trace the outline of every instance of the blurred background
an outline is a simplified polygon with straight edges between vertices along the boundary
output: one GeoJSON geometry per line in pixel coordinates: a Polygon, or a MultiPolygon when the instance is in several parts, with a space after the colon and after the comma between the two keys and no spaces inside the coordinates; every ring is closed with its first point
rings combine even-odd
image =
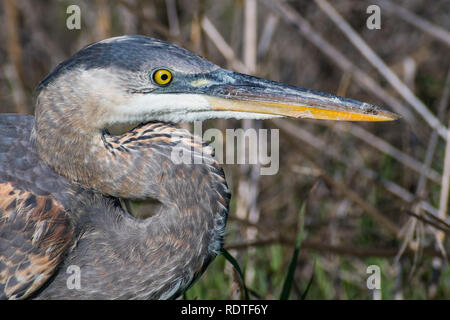
{"type": "MultiPolygon", "coordinates": [[[[225,165],[225,171],[233,194],[225,246],[237,260],[244,274],[245,284],[252,299],[275,299],[284,298],[303,299],[450,299],[449,236],[449,200],[450,152],[449,110],[450,72],[450,1],[403,0],[335,1],[221,0],[177,0],[61,1],[1,0],[0,5],[0,113],[34,113],[33,89],[55,66],[88,44],[116,35],[141,34],[173,42],[207,58],[222,67],[290,84],[349,97],[377,105],[400,114],[402,118],[397,122],[369,124],[305,120],[293,121],[283,120],[261,121],[212,120],[203,124],[203,128],[280,128],[280,162],[278,175],[259,176],[259,165],[225,165]],[[80,29],[68,30],[66,20],[74,13],[65,11],[71,5],[78,5],[81,13],[80,29]],[[381,273],[381,290],[369,290],[367,280],[373,273],[371,265],[378,266],[381,273]],[[374,4],[380,7],[380,29],[368,29],[367,21],[376,11],[367,12],[369,6],[374,4]]],[[[219,256],[207,270],[205,274],[183,297],[189,299],[238,299],[244,297],[243,281],[223,256],[219,256]]]]}

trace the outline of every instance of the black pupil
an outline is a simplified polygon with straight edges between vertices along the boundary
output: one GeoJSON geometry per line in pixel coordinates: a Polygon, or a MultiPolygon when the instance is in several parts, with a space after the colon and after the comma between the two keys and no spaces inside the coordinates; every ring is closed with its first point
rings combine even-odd
{"type": "Polygon", "coordinates": [[[167,74],[163,74],[161,77],[161,79],[165,81],[166,80],[168,79],[168,75],[167,74]]]}

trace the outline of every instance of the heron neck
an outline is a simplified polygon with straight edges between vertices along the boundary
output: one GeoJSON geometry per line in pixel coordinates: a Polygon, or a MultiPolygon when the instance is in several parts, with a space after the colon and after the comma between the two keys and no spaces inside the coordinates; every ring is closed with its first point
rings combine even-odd
{"type": "MultiPolygon", "coordinates": [[[[52,127],[41,119],[36,123],[35,132],[36,147],[39,153],[58,173],[101,194],[122,198],[143,199],[150,197],[159,200],[162,205],[159,213],[143,221],[137,220],[133,223],[126,223],[100,233],[106,238],[90,242],[95,247],[96,243],[109,243],[112,248],[136,248],[129,253],[138,252],[140,254],[117,258],[117,269],[126,269],[129,274],[142,274],[142,280],[132,289],[136,292],[142,290],[143,298],[168,298],[181,292],[201,274],[209,263],[221,250],[230,197],[223,171],[211,155],[210,150],[204,153],[203,141],[195,141],[191,133],[166,123],[149,123],[138,127],[120,136],[112,136],[105,132],[98,133],[67,128],[52,127]],[[189,163],[173,161],[172,157],[177,148],[191,151],[191,158],[202,157],[202,163],[193,162],[189,163]],[[136,261],[133,265],[123,265],[122,261],[136,261]],[[43,128],[51,131],[46,134],[42,133],[43,128]],[[111,236],[111,232],[118,232],[117,236],[111,236]]],[[[92,218],[96,220],[98,229],[105,228],[106,217],[117,223],[118,219],[113,217],[121,212],[114,209],[114,213],[96,211],[92,218]]],[[[123,254],[127,255],[128,250],[124,250],[123,254]]],[[[111,261],[104,262],[110,265],[111,261]]]]}
{"type": "MultiPolygon", "coordinates": [[[[58,173],[70,181],[91,189],[98,193],[120,198],[137,199],[155,198],[162,203],[160,212],[150,218],[145,232],[139,239],[143,240],[142,252],[156,252],[157,256],[148,255],[150,260],[163,259],[166,265],[167,277],[186,276],[183,285],[187,285],[202,272],[210,260],[220,251],[227,217],[230,195],[223,171],[211,155],[211,150],[203,146],[203,142],[195,140],[191,133],[169,124],[156,122],[142,125],[122,135],[112,136],[105,132],[97,132],[93,130],[80,130],[66,126],[62,127],[43,118],[37,118],[34,133],[36,149],[45,162],[58,173]],[[183,158],[184,162],[174,161],[173,156],[177,150],[190,150],[189,156],[183,158]],[[196,268],[189,272],[176,268],[174,262],[196,268]],[[201,163],[186,160],[201,157],[201,163]],[[158,250],[164,241],[167,250],[158,250]]],[[[159,277],[149,270],[148,281],[154,282],[159,277]]],[[[143,263],[148,266],[153,264],[143,263]]]]}

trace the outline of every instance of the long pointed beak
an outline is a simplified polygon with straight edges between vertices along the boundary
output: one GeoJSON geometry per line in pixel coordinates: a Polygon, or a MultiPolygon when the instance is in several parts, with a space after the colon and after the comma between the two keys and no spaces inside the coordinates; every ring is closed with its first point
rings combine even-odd
{"type": "Polygon", "coordinates": [[[301,88],[221,69],[219,69],[194,80],[191,85],[208,100],[214,111],[222,111],[268,115],[286,117],[318,119],[352,121],[390,121],[398,119],[397,115],[370,104],[321,92],[301,88]]]}

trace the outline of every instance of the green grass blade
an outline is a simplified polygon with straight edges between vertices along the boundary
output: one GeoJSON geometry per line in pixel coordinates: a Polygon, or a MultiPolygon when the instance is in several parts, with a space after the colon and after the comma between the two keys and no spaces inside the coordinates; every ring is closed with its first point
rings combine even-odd
{"type": "Polygon", "coordinates": [[[291,290],[296,267],[303,235],[304,229],[304,216],[305,204],[304,202],[301,208],[299,216],[300,222],[299,230],[297,235],[295,247],[292,256],[289,266],[287,274],[285,279],[280,297],[280,300],[288,300],[290,295],[291,290]]]}
{"type": "Polygon", "coordinates": [[[245,284],[245,278],[243,273],[236,259],[224,248],[222,248],[222,253],[226,260],[231,263],[239,275],[244,292],[245,300],[250,300],[248,290],[245,284]]]}
{"type": "Polygon", "coordinates": [[[315,262],[314,260],[313,271],[311,275],[310,279],[304,292],[301,297],[301,300],[306,300],[307,295],[310,289],[314,278],[315,262]]]}

